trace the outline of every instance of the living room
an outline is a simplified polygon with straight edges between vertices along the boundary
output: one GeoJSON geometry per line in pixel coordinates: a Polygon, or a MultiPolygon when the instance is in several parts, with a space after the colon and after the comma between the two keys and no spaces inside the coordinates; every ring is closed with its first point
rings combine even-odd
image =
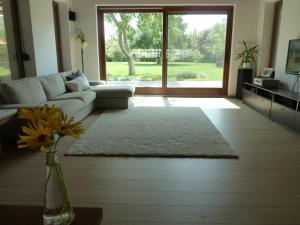
{"type": "Polygon", "coordinates": [[[117,0],[1,0],[0,5],[0,140],[0,224],[10,225],[25,224],[104,224],[111,225],[234,224],[300,224],[299,146],[300,118],[299,70],[300,30],[298,25],[300,4],[299,0],[193,0],[181,2],[174,0],[154,1],[130,0],[123,1],[117,0]]]}

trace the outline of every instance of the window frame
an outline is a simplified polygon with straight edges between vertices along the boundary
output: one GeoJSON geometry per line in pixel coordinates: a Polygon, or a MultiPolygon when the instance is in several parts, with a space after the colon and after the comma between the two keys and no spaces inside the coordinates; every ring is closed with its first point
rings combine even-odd
{"type": "Polygon", "coordinates": [[[133,13],[152,12],[156,13],[160,12],[163,13],[163,36],[162,59],[162,87],[136,87],[136,94],[148,94],[171,95],[219,95],[226,96],[228,92],[229,77],[231,60],[231,53],[233,26],[234,5],[217,5],[215,6],[97,6],[98,38],[99,66],[99,75],[101,80],[106,80],[105,44],[104,17],[104,13],[133,13]],[[224,63],[223,78],[223,83],[222,88],[187,88],[167,87],[167,58],[168,36],[168,16],[173,14],[227,14],[227,20],[224,63]]]}

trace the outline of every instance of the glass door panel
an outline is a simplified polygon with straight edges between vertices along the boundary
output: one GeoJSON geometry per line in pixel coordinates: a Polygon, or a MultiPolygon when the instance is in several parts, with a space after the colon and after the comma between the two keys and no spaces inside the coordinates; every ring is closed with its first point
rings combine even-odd
{"type": "Polygon", "coordinates": [[[119,13],[104,13],[105,53],[106,77],[108,85],[115,85],[126,84],[133,85],[137,87],[162,87],[162,64],[163,14],[161,13],[144,12],[138,13],[133,12],[119,13]]]}
{"type": "Polygon", "coordinates": [[[8,51],[6,34],[4,20],[3,8],[3,4],[1,0],[0,3],[0,79],[7,78],[11,76],[11,72],[10,68],[9,57],[8,51]]]}
{"type": "Polygon", "coordinates": [[[176,88],[223,88],[224,65],[226,38],[227,14],[200,14],[168,14],[168,25],[167,74],[167,87],[176,88]]]}

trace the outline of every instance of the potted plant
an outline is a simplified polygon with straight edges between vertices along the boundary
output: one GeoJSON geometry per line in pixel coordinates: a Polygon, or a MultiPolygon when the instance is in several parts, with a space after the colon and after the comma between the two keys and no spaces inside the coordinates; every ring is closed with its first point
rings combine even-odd
{"type": "Polygon", "coordinates": [[[240,66],[243,68],[252,68],[252,66],[256,64],[256,60],[255,58],[258,54],[259,50],[258,45],[256,45],[252,47],[248,47],[245,41],[244,40],[242,41],[245,49],[240,53],[237,55],[237,59],[240,60],[241,58],[241,62],[240,66]]]}

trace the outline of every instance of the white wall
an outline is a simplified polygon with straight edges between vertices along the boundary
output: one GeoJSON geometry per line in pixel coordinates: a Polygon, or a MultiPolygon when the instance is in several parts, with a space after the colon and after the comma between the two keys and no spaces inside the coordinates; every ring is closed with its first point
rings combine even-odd
{"type": "Polygon", "coordinates": [[[58,0],[59,15],[60,25],[60,30],[62,49],[62,53],[63,65],[64,71],[72,70],[76,65],[75,60],[75,49],[74,28],[74,23],[73,21],[69,21],[69,11],[72,7],[72,1],[70,0],[58,0]]]}
{"type": "MultiPolygon", "coordinates": [[[[73,0],[73,8],[77,15],[77,20],[75,24],[76,28],[81,28],[86,35],[88,46],[85,52],[85,64],[86,74],[89,78],[94,80],[99,79],[99,67],[98,52],[97,33],[96,10],[96,5],[198,5],[203,4],[212,5],[212,0],[191,0],[187,1],[175,0],[151,0],[153,1],[145,0],[84,0],[86,1],[78,0],[73,0]]],[[[245,40],[246,42],[255,43],[257,42],[257,34],[259,7],[260,0],[213,0],[214,4],[224,5],[226,4],[235,5],[234,29],[230,72],[229,85],[229,95],[231,96],[235,95],[236,87],[237,71],[239,66],[239,62],[235,60],[236,55],[240,50],[240,46],[241,40],[245,40]]],[[[76,46],[76,68],[79,69],[81,68],[79,43],[77,41],[76,46]]]]}
{"type": "Polygon", "coordinates": [[[260,51],[258,56],[257,67],[257,74],[261,74],[264,68],[268,67],[269,65],[270,54],[271,44],[273,29],[273,21],[274,17],[275,1],[277,0],[261,0],[261,4],[260,9],[258,27],[258,43],[260,51]]]}
{"type": "Polygon", "coordinates": [[[20,13],[21,33],[22,33],[23,47],[24,47],[23,51],[29,55],[30,60],[24,61],[25,71],[25,76],[37,76],[54,73],[58,71],[57,63],[56,46],[55,33],[54,26],[53,11],[52,0],[18,0],[20,13]]]}
{"type": "Polygon", "coordinates": [[[281,82],[283,87],[287,89],[291,89],[292,88],[295,76],[291,75],[285,74],[285,70],[287,57],[289,40],[294,39],[300,38],[300,25],[299,27],[300,15],[299,11],[300,9],[300,0],[284,0],[283,3],[282,14],[281,19],[279,39],[277,58],[276,65],[276,79],[279,79],[281,82]]]}
{"type": "Polygon", "coordinates": [[[37,76],[45,75],[58,72],[56,49],[56,45],[54,24],[52,0],[29,0],[30,6],[30,10],[32,30],[34,47],[35,54],[36,72],[37,76]]]}

